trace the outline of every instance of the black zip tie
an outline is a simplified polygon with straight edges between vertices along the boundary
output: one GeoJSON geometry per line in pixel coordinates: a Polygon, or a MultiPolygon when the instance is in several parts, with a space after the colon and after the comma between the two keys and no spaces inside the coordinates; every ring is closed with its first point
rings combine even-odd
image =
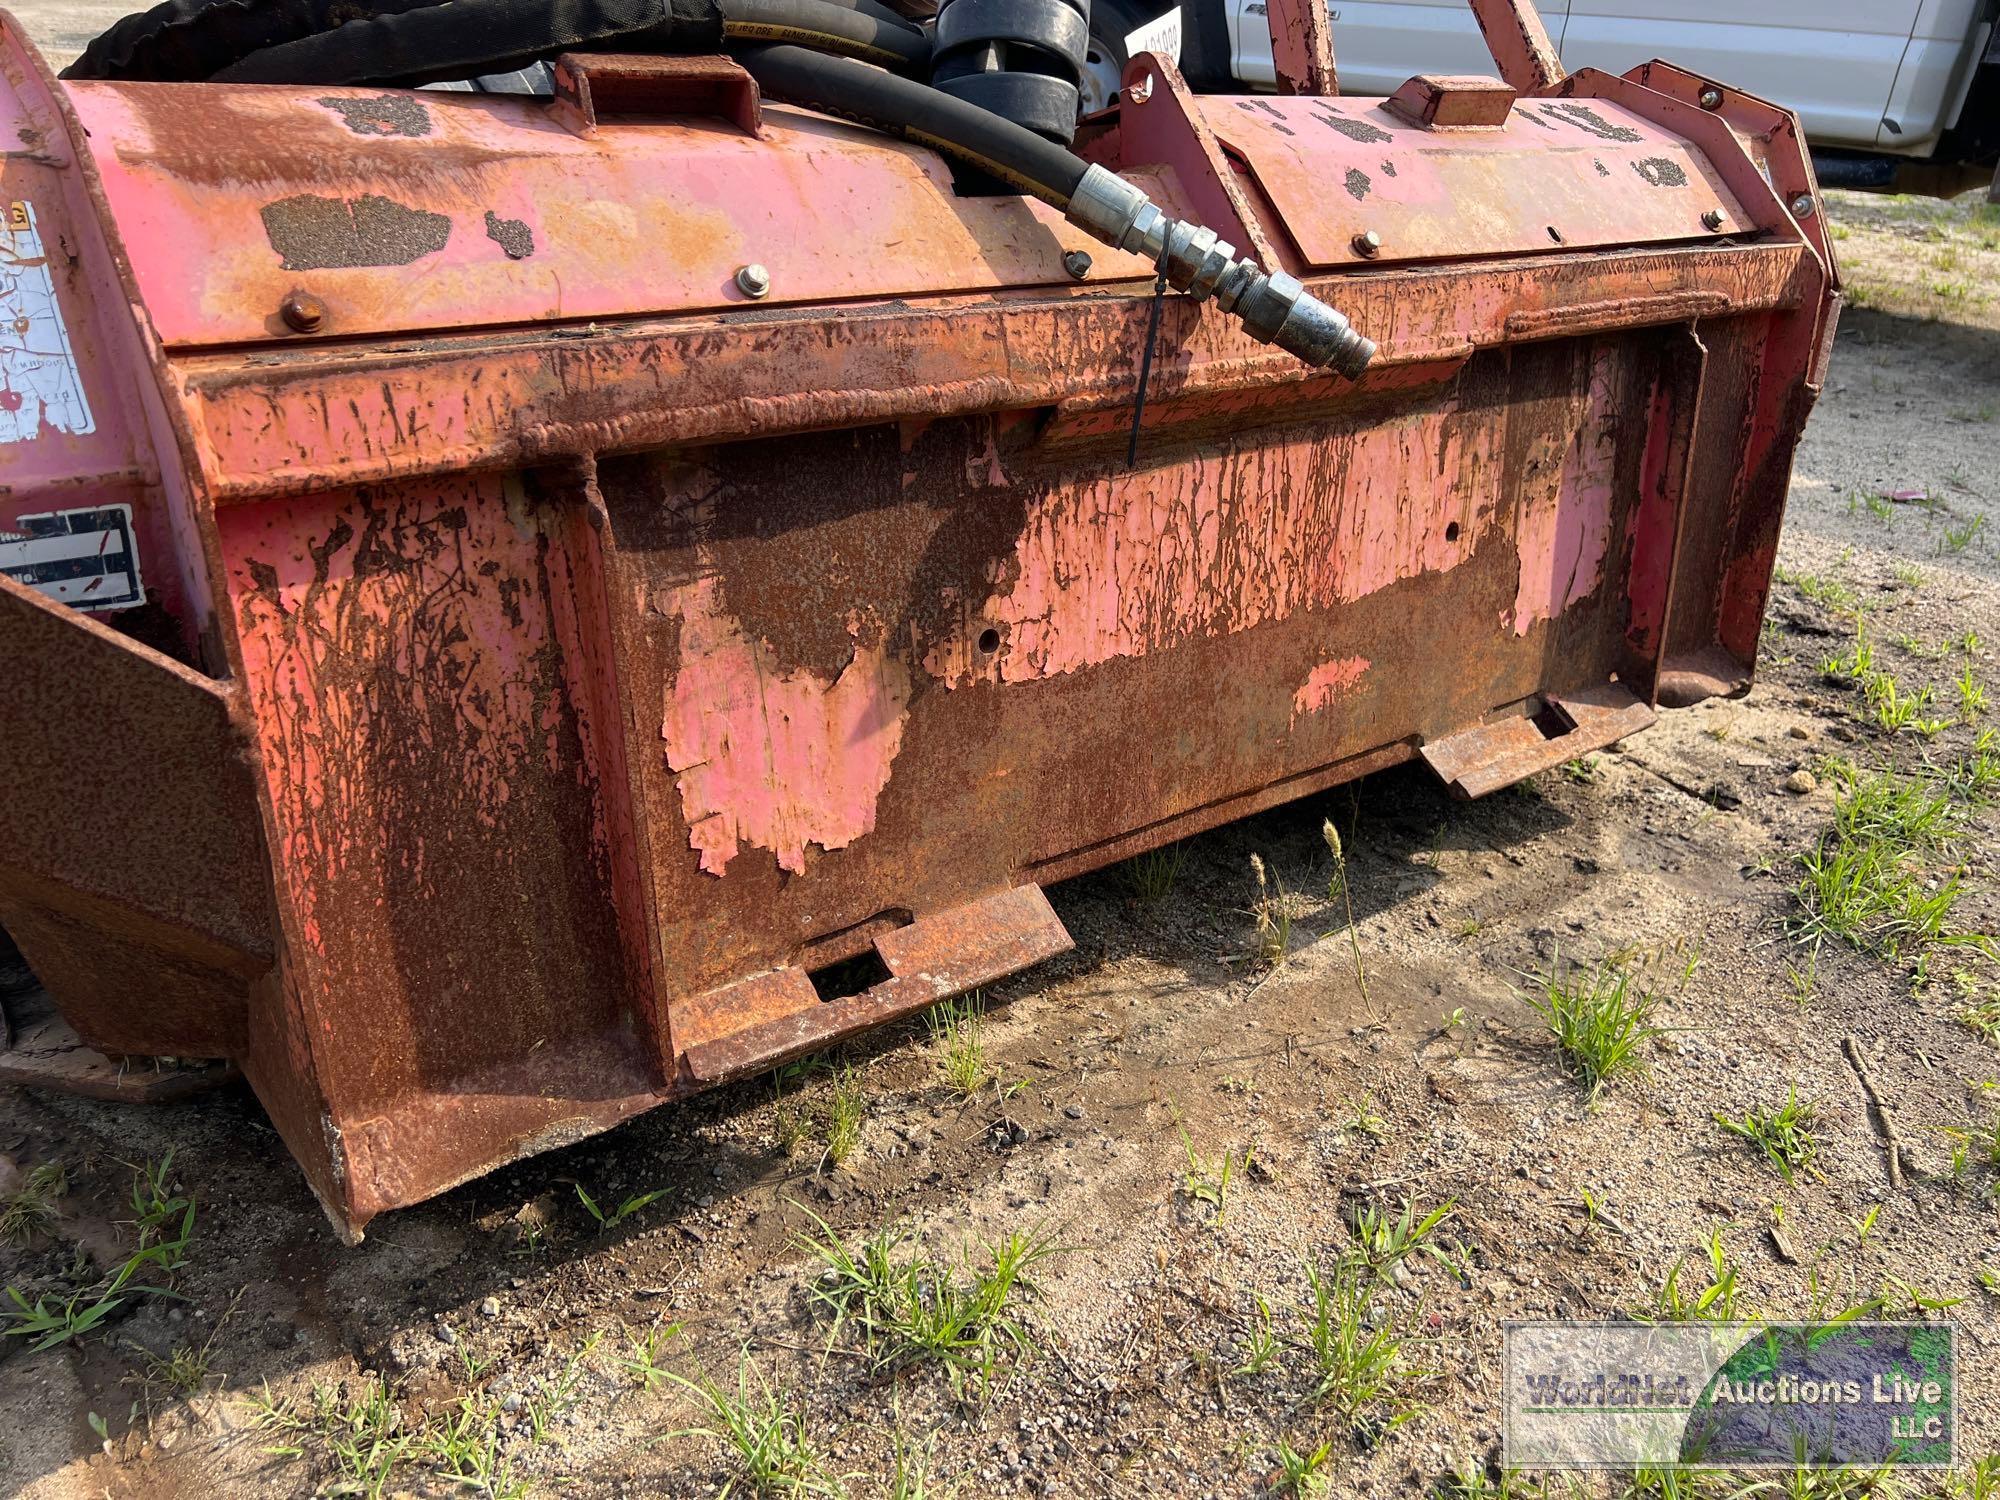
{"type": "Polygon", "coordinates": [[[1162,306],[1168,285],[1164,249],[1159,262],[1153,297],[1150,306],[1147,332],[1143,350],[1127,457],[1128,468],[1135,467],[1139,442],[1162,306]]]}

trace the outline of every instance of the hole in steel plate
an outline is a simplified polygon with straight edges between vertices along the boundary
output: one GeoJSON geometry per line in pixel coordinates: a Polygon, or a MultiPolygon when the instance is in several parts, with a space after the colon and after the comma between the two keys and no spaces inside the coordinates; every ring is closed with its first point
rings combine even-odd
{"type": "Polygon", "coordinates": [[[1455,542],[1459,537],[1461,529],[1458,522],[1454,521],[1447,524],[1444,535],[1447,542],[1455,542]]]}
{"type": "Polygon", "coordinates": [[[1000,635],[996,629],[989,628],[981,632],[977,642],[978,648],[982,653],[990,655],[997,651],[1000,643],[1000,635]]]}
{"type": "Polygon", "coordinates": [[[1564,237],[1560,231],[1554,226],[1548,226],[1547,231],[1552,241],[1557,244],[1561,244],[1565,243],[1564,237]]]}
{"type": "Polygon", "coordinates": [[[1537,709],[1529,716],[1545,740],[1555,740],[1576,729],[1576,721],[1560,704],[1547,700],[1540,700],[1537,709]]]}
{"type": "Polygon", "coordinates": [[[893,977],[877,952],[872,948],[854,957],[811,971],[808,976],[820,1000],[828,1002],[857,996],[876,985],[893,977]]]}

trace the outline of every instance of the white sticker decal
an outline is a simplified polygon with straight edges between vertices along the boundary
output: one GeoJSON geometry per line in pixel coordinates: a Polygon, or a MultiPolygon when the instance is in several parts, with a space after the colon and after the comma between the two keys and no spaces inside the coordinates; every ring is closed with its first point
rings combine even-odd
{"type": "Polygon", "coordinates": [[[94,421],[81,385],[73,350],[58,307],[51,273],[30,202],[16,201],[5,204],[5,223],[0,228],[0,445],[34,439],[45,430],[81,434],[94,430],[94,421]]]}
{"type": "Polygon", "coordinates": [[[1182,43],[1182,19],[1180,7],[1176,8],[1131,32],[1124,40],[1128,58],[1142,51],[1154,53],[1166,57],[1178,66],[1182,43]]]}
{"type": "Polygon", "coordinates": [[[19,517],[11,529],[0,529],[0,572],[60,602],[85,610],[122,609],[145,602],[130,506],[121,504],[19,517]]]}

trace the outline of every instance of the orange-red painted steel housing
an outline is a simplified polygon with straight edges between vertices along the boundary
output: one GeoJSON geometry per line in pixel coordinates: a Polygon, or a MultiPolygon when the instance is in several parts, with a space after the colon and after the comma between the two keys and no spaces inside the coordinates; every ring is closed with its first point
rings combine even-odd
{"type": "Polygon", "coordinates": [[[1026,198],[961,196],[938,155],[758,97],[726,60],[566,58],[555,102],[459,94],[52,81],[12,21],[0,20],[1,292],[22,310],[0,355],[0,646],[8,674],[0,723],[0,915],[90,1048],[237,1061],[343,1230],[492,1167],[1030,965],[1068,945],[1043,885],[1417,755],[1470,797],[1646,726],[1658,705],[1740,690],[1750,679],[1794,447],[1819,384],[1839,298],[1807,158],[1790,114],[1662,65],[1564,77],[1528,4],[1475,0],[1502,77],[1416,79],[1387,101],[1334,96],[1323,7],[1273,4],[1284,96],[1193,97],[1162,58],[1136,57],[1121,107],[1084,125],[1081,150],[1342,309],[1382,352],[1358,385],[1313,372],[1182,297],[1167,300],[1136,466],[1125,459],[1152,272],[1026,198]],[[872,953],[880,982],[823,1002],[812,973],[872,953]],[[769,296],[746,298],[736,270],[765,265],[769,296]]]}

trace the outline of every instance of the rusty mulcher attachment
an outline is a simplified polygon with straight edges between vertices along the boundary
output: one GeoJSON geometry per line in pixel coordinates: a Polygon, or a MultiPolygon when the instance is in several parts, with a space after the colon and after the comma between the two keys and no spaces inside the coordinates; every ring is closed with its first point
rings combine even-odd
{"type": "MultiPolygon", "coordinates": [[[[567,52],[549,98],[384,87],[429,75],[249,60],[184,83],[102,78],[58,83],[0,16],[0,210],[0,702],[0,914],[83,1045],[106,1055],[228,1059],[240,1066],[343,1231],[487,1170],[1017,971],[1070,945],[1043,886],[1380,768],[1422,756],[1458,795],[1478,796],[1749,683],[1795,445],[1820,383],[1839,298],[1807,157],[1791,114],[1662,64],[1564,76],[1527,0],[1473,0],[1502,77],[1418,77],[1387,99],[1338,97],[1322,6],[1273,0],[1279,96],[1195,97],[1163,58],[1135,57],[1120,102],[1062,144],[1013,124],[974,150],[984,111],[927,120],[918,31],[862,5],[881,67],[782,46],[726,4],[706,57],[567,52]],[[858,958],[875,979],[851,995],[815,978],[858,958]],[[1156,311],[1136,463],[1127,453],[1156,311]]],[[[5,1076],[53,1077],[47,1054],[16,1051],[5,1076]]]]}

